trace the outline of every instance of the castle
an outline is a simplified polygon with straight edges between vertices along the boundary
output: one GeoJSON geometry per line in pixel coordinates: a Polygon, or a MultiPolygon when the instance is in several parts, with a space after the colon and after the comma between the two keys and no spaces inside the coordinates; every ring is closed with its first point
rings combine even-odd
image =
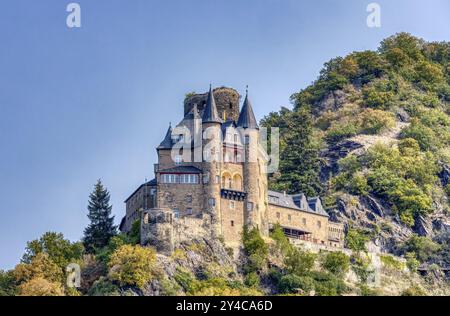
{"type": "Polygon", "coordinates": [[[247,94],[240,111],[239,103],[240,95],[232,88],[218,88],[213,90],[210,86],[209,93],[189,95],[186,99],[184,106],[184,117],[178,125],[169,127],[163,140],[156,149],[158,154],[158,163],[154,165],[155,178],[137,188],[126,201],[126,214],[120,225],[120,231],[129,232],[136,221],[140,220],[141,243],[153,246],[160,250],[172,251],[180,242],[200,237],[221,237],[227,246],[235,249],[240,247],[244,226],[258,228],[263,236],[267,236],[275,224],[279,223],[288,237],[293,240],[308,242],[331,247],[343,247],[343,228],[341,224],[331,222],[318,197],[308,198],[303,193],[292,195],[268,190],[267,167],[269,158],[260,141],[260,129],[254,115],[251,103],[247,94]]]}

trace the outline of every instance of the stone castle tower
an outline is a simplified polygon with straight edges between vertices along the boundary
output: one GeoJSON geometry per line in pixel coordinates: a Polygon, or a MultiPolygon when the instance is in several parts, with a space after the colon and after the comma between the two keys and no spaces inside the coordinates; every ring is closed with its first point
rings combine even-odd
{"type": "Polygon", "coordinates": [[[128,232],[135,221],[141,219],[141,243],[152,245],[161,250],[171,251],[181,242],[201,237],[213,238],[222,237],[227,246],[234,248],[240,247],[242,240],[242,233],[245,226],[258,228],[263,236],[268,236],[270,228],[276,223],[280,223],[288,236],[327,244],[340,245],[339,237],[342,229],[328,222],[328,214],[324,211],[318,198],[308,199],[301,193],[292,196],[268,190],[267,171],[268,157],[260,139],[260,131],[247,90],[241,110],[239,106],[240,96],[236,90],[228,88],[220,88],[213,90],[211,86],[208,93],[188,96],[184,103],[184,118],[174,127],[169,127],[163,140],[157,148],[158,163],[154,165],[155,179],[142,185],[126,200],[127,212],[120,226],[121,231],[128,232]]]}

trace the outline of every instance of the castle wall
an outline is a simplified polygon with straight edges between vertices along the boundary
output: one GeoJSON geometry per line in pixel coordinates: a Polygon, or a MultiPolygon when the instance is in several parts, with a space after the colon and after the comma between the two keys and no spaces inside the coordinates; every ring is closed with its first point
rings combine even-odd
{"type": "Polygon", "coordinates": [[[279,223],[282,227],[300,230],[311,233],[311,242],[327,245],[328,243],[328,217],[323,216],[297,210],[282,207],[277,205],[269,204],[269,224],[275,224],[279,223]]]}
{"type": "Polygon", "coordinates": [[[244,225],[244,202],[240,201],[225,199],[221,199],[222,216],[221,221],[222,231],[222,235],[224,239],[226,245],[234,248],[239,247],[242,242],[242,233],[244,225]]]}
{"type": "Polygon", "coordinates": [[[180,216],[195,216],[203,212],[204,208],[204,189],[200,179],[200,184],[165,184],[160,182],[160,176],[158,179],[158,188],[157,192],[158,206],[160,208],[178,209],[180,216]],[[192,214],[189,214],[189,209],[192,209],[192,214]]]}

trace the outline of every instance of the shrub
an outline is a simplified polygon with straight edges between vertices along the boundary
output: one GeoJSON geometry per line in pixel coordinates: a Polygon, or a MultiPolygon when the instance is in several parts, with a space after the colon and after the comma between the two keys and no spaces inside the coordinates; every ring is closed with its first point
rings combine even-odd
{"type": "Polygon", "coordinates": [[[381,255],[380,258],[381,261],[385,267],[391,268],[397,270],[403,270],[404,266],[404,264],[400,261],[396,260],[393,256],[389,255],[381,255]]]}
{"type": "Polygon", "coordinates": [[[119,288],[109,280],[103,277],[100,278],[100,279],[94,282],[93,286],[89,289],[88,294],[90,296],[118,296],[120,295],[119,290],[119,288]]]}
{"type": "Polygon", "coordinates": [[[307,294],[314,289],[314,279],[308,276],[300,276],[293,274],[290,274],[282,276],[278,285],[279,291],[282,293],[295,293],[293,294],[303,293],[307,294]]]}
{"type": "Polygon", "coordinates": [[[354,229],[349,229],[345,238],[345,241],[346,247],[354,251],[358,252],[362,251],[366,251],[366,247],[365,245],[369,240],[369,238],[361,231],[354,229]]]}
{"type": "Polygon", "coordinates": [[[417,285],[413,285],[408,288],[404,290],[401,294],[401,296],[427,296],[426,292],[420,287],[417,285]]]}
{"type": "Polygon", "coordinates": [[[262,238],[258,229],[253,227],[250,231],[247,227],[244,227],[243,236],[243,242],[244,250],[248,260],[248,262],[245,268],[245,272],[248,273],[260,271],[263,268],[267,261],[268,251],[268,247],[262,238]]]}
{"type": "Polygon", "coordinates": [[[370,260],[367,258],[359,254],[355,255],[354,254],[351,258],[352,266],[351,264],[352,269],[358,277],[361,282],[366,283],[369,279],[369,278],[373,276],[374,271],[369,268],[370,264],[370,260]]]}
{"type": "Polygon", "coordinates": [[[407,252],[405,255],[406,261],[407,259],[406,264],[408,268],[411,272],[416,272],[420,265],[420,263],[417,259],[415,253],[411,252],[407,252]]]}
{"type": "Polygon", "coordinates": [[[15,295],[17,290],[16,285],[15,279],[13,271],[4,271],[0,270],[0,296],[13,296],[15,295]]]}
{"type": "Polygon", "coordinates": [[[345,284],[343,280],[329,273],[319,272],[315,271],[311,273],[311,276],[314,280],[315,296],[336,296],[344,294],[347,290],[347,286],[345,284]]]}
{"type": "Polygon", "coordinates": [[[322,267],[328,271],[329,272],[339,277],[343,277],[345,274],[349,269],[350,263],[350,259],[347,255],[342,252],[331,252],[326,254],[322,262],[322,267]]]}
{"type": "Polygon", "coordinates": [[[374,109],[365,109],[360,113],[358,117],[362,132],[369,134],[377,134],[387,129],[395,127],[395,117],[393,113],[385,111],[374,109]]]}
{"type": "MultiPolygon", "coordinates": [[[[39,253],[32,259],[30,263],[22,263],[17,265],[14,270],[13,273],[17,283],[22,283],[30,281],[33,279],[45,279],[51,283],[61,283],[64,279],[63,270],[50,259],[48,254],[44,253],[39,253]]],[[[37,281],[34,283],[35,285],[37,281]]]]}
{"type": "Polygon", "coordinates": [[[123,245],[116,250],[111,256],[109,264],[110,270],[110,279],[117,281],[122,285],[128,285],[137,286],[141,288],[152,279],[157,277],[158,273],[155,266],[156,262],[156,252],[152,249],[139,246],[123,245]]]}
{"type": "Polygon", "coordinates": [[[275,242],[278,250],[284,255],[289,254],[287,253],[291,250],[292,246],[288,239],[284,233],[280,225],[277,223],[274,227],[270,234],[270,236],[275,242]]]}
{"type": "Polygon", "coordinates": [[[19,286],[19,296],[63,296],[64,292],[60,284],[55,282],[51,282],[41,277],[36,277],[24,283],[19,286]]]}
{"type": "Polygon", "coordinates": [[[290,273],[300,276],[306,275],[308,273],[312,270],[316,257],[314,254],[307,252],[302,251],[295,248],[293,248],[289,253],[285,259],[286,270],[290,273]]]}
{"type": "Polygon", "coordinates": [[[416,257],[420,262],[424,262],[430,259],[436,255],[441,248],[440,245],[434,242],[430,238],[414,235],[406,241],[401,245],[401,250],[405,253],[415,253],[416,257]]]}
{"type": "Polygon", "coordinates": [[[412,138],[416,140],[419,144],[421,149],[425,151],[430,150],[435,150],[438,146],[438,142],[436,136],[434,132],[431,128],[424,125],[417,119],[413,119],[410,125],[402,130],[401,135],[402,138],[412,138]]]}

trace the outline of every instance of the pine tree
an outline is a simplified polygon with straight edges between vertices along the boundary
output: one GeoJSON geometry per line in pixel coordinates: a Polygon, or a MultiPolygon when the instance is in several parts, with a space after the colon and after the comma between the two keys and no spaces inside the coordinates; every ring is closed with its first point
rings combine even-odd
{"type": "Polygon", "coordinates": [[[117,226],[114,225],[114,216],[111,215],[112,206],[109,204],[110,200],[110,195],[107,189],[102,184],[101,180],[98,180],[97,184],[96,184],[92,193],[90,194],[90,198],[88,206],[88,217],[91,223],[85,228],[83,241],[85,248],[88,253],[92,253],[108,244],[109,240],[116,235],[117,226]]]}

